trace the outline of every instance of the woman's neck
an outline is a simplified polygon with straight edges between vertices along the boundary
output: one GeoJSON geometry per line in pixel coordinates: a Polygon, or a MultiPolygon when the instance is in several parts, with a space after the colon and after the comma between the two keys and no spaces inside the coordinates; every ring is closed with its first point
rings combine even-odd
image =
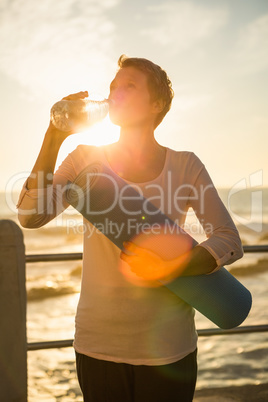
{"type": "Polygon", "coordinates": [[[160,146],[155,139],[154,135],[154,131],[151,127],[146,129],[141,130],[140,128],[122,129],[121,128],[119,140],[115,145],[115,147],[118,151],[122,152],[126,155],[131,156],[136,160],[143,159],[149,159],[154,154],[159,152],[163,147],[160,146]]]}
{"type": "Polygon", "coordinates": [[[105,152],[107,160],[114,171],[127,180],[135,182],[140,182],[149,181],[158,176],[164,167],[166,155],[166,148],[156,142],[153,131],[148,133],[133,130],[128,132],[121,130],[119,141],[113,144],[111,144],[105,147],[105,152]]]}

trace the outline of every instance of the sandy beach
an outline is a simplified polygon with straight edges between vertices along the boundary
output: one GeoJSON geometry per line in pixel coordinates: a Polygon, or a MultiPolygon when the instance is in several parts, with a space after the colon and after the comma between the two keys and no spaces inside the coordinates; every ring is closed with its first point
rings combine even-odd
{"type": "Polygon", "coordinates": [[[197,390],[195,393],[194,402],[231,402],[235,401],[248,402],[268,402],[268,383],[264,384],[254,385],[246,385],[238,387],[237,386],[222,388],[216,388],[197,390]]]}

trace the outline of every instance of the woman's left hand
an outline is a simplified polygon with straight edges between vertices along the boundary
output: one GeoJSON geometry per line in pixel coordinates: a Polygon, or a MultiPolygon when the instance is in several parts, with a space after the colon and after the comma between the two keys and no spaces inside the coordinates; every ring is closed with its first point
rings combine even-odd
{"type": "Polygon", "coordinates": [[[132,242],[125,242],[124,247],[126,251],[132,254],[126,254],[123,250],[121,253],[120,258],[128,264],[129,264],[131,271],[141,278],[145,280],[151,281],[166,280],[171,280],[180,275],[180,273],[184,270],[186,258],[185,254],[176,258],[172,260],[165,260],[160,257],[155,253],[151,251],[136,245],[132,242]]]}

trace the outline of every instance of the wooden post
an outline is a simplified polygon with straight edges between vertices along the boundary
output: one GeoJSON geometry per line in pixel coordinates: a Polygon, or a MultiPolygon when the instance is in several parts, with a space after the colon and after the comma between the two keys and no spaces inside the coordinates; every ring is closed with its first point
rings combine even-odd
{"type": "Polygon", "coordinates": [[[16,223],[10,220],[0,220],[0,400],[10,402],[27,402],[27,350],[26,327],[26,298],[25,275],[25,250],[22,231],[16,223]]]}

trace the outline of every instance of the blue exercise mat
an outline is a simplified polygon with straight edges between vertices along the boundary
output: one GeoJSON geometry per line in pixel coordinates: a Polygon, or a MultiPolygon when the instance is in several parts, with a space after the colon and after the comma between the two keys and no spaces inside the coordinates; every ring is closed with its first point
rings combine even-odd
{"type": "MultiPolygon", "coordinates": [[[[66,194],[67,201],[98,229],[111,227],[111,225],[117,225],[118,230],[102,231],[117,247],[123,250],[123,241],[132,241],[140,244],[149,234],[150,240],[149,244],[153,244],[152,250],[163,258],[170,259],[176,258],[182,242],[189,249],[199,244],[173,221],[139,193],[135,188],[134,184],[130,185],[103,164],[96,162],[86,167],[77,177],[74,182],[69,184],[66,194]],[[154,228],[161,228],[161,234],[168,228],[169,235],[164,237],[156,234],[154,228]],[[151,232],[147,229],[152,228],[151,232]]],[[[245,320],[251,308],[252,300],[250,292],[223,267],[211,275],[181,276],[167,284],[162,284],[171,291],[200,312],[221,328],[228,329],[238,326],[245,320]]]]}

